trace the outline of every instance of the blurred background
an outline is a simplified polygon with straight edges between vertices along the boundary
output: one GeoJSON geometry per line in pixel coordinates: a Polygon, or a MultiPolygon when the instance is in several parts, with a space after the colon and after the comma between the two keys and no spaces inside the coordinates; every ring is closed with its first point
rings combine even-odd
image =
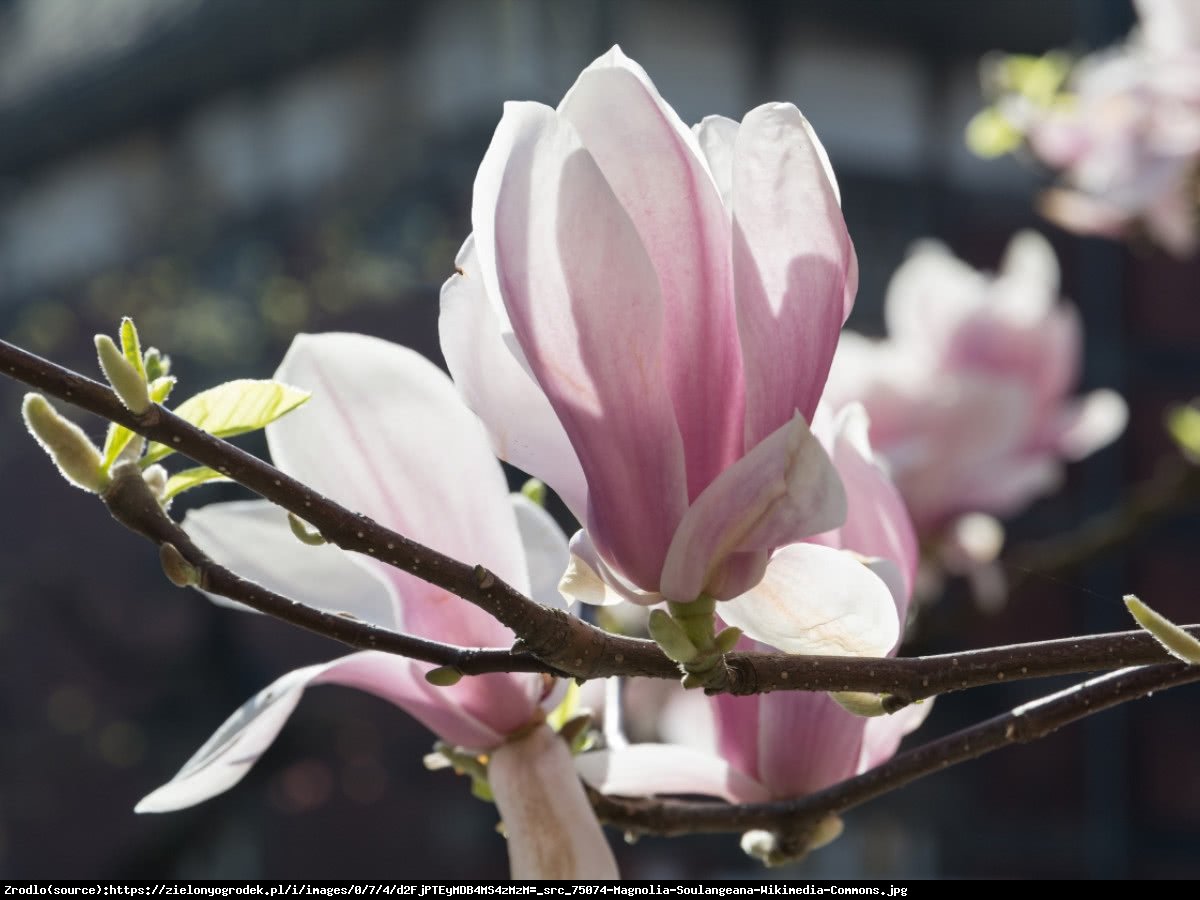
{"type": "MultiPolygon", "coordinates": [[[[1133,422],[1121,442],[1072,469],[1066,488],[1013,523],[1012,545],[1054,534],[1106,509],[1174,452],[1162,429],[1163,409],[1198,392],[1200,319],[1196,264],[1054,230],[1031,211],[1039,175],[1011,158],[983,163],[964,149],[962,127],[980,105],[977,66],[983,52],[1097,48],[1121,37],[1134,19],[1127,0],[821,0],[724,3],[707,0],[437,0],[0,0],[0,335],[95,377],[91,335],[132,314],[146,342],[171,353],[182,397],[230,377],[270,375],[296,331],[359,330],[408,344],[437,359],[437,293],[467,232],[472,179],[506,98],[556,103],[581,69],[615,42],[642,64],[686,122],[715,112],[736,118],[765,100],[793,100],[809,116],[834,161],[863,275],[852,326],[878,335],[886,281],[916,237],[938,236],[973,264],[993,268],[1013,231],[1037,226],[1059,250],[1066,294],[1080,306],[1088,334],[1084,386],[1113,386],[1129,399],[1133,422]]],[[[165,582],[152,547],[108,521],[102,506],[62,483],[19,424],[20,384],[0,383],[0,728],[0,878],[131,877],[306,878],[504,877],[507,864],[493,809],[470,797],[468,781],[421,767],[431,737],[390,705],[354,691],[325,687],[310,693],[270,752],[239,787],[197,809],[162,817],[135,817],[133,803],[170,777],[236,706],[287,669],[340,655],[340,647],[266,620],[222,610],[165,582]]],[[[768,874],[789,877],[1200,877],[1200,720],[1195,686],[1106,713],[1031,746],[1012,748],[925,780],[849,815],[845,836],[799,865],[768,874]]],[[[983,613],[958,589],[933,609],[911,652],[949,650],[1131,627],[1118,598],[1131,590],[1177,621],[1196,622],[1196,514],[1175,516],[1082,569],[1025,579],[1002,611],[983,613]]],[[[730,836],[624,842],[612,834],[626,877],[763,877],[730,836]]],[[[1023,682],[940,699],[921,737],[944,734],[1060,685],[1023,682]]],[[[240,496],[220,486],[176,506],[240,496]]]]}

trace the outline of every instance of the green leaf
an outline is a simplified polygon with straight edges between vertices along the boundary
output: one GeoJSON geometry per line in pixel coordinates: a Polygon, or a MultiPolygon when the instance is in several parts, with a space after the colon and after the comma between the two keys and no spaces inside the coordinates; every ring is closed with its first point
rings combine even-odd
{"type": "Polygon", "coordinates": [[[1186,454],[1194,461],[1200,461],[1200,410],[1195,405],[1177,406],[1169,412],[1167,418],[1167,427],[1172,437],[1180,448],[1186,454]]]}
{"type": "Polygon", "coordinates": [[[122,451],[135,436],[133,432],[115,423],[110,423],[108,428],[102,453],[102,467],[104,471],[109,472],[122,451]]]}
{"type": "Polygon", "coordinates": [[[150,383],[149,388],[150,397],[153,402],[160,404],[164,403],[169,396],[175,385],[177,380],[174,376],[167,375],[158,377],[150,383]]]}
{"type": "Polygon", "coordinates": [[[123,317],[119,330],[122,352],[125,358],[140,376],[142,380],[146,380],[146,372],[138,332],[131,318],[123,317]]]}
{"type": "Polygon", "coordinates": [[[183,492],[209,482],[226,482],[231,481],[228,477],[210,468],[202,466],[183,470],[172,475],[168,478],[161,498],[165,502],[183,492]]]}
{"type": "MultiPolygon", "coordinates": [[[[217,386],[191,397],[174,410],[175,414],[201,429],[215,436],[225,438],[260,429],[301,405],[310,398],[310,393],[275,381],[240,379],[217,386]]],[[[157,443],[151,444],[143,461],[143,466],[155,462],[174,452],[172,448],[157,443]]]]}

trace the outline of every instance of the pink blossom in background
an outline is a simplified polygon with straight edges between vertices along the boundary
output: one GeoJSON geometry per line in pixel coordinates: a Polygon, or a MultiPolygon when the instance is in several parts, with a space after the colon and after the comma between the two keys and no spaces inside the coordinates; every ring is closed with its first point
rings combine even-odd
{"type": "Polygon", "coordinates": [[[1030,145],[1039,158],[1063,175],[1064,184],[1043,196],[1043,210],[1049,218],[1075,232],[1116,236],[1124,235],[1134,223],[1142,225],[1153,240],[1176,255],[1188,255],[1196,248],[1197,166],[1200,161],[1200,5],[1193,0],[1136,0],[1141,26],[1124,45],[1093,54],[1077,66],[1068,85],[1069,101],[1044,108],[1027,126],[1030,145]]]}
{"type": "MultiPolygon", "coordinates": [[[[769,104],[750,111],[741,123],[713,116],[687,129],[638,65],[614,48],[584,71],[556,110],[537,103],[509,103],[477,175],[472,210],[473,234],[461,248],[458,273],[443,288],[440,330],[443,352],[466,402],[484,420],[498,455],[553,487],[585,528],[572,539],[572,566],[562,585],[568,595],[594,603],[623,599],[645,604],[739,597],[763,580],[773,550],[838,526],[845,516],[845,495],[832,464],[809,428],[857,282],[856,262],[824,151],[802,115],[790,104],[769,104]]],[[[847,554],[821,547],[810,552],[799,588],[816,593],[820,582],[847,605],[841,612],[881,621],[895,615],[885,585],[847,554]]],[[[894,641],[895,621],[881,633],[860,633],[863,651],[880,652],[894,641]]],[[[789,636],[765,632],[758,637],[782,642],[789,636]]]]}
{"type": "Polygon", "coordinates": [[[848,331],[839,345],[826,394],[831,404],[860,401],[869,413],[871,443],[888,466],[921,535],[933,537],[965,513],[1011,515],[1060,484],[1063,460],[1078,460],[1117,438],[1126,421],[1125,403],[1111,391],[1099,390],[1082,397],[1071,396],[1081,371],[1082,331],[1076,310],[1059,299],[1059,269],[1051,246],[1035,232],[1025,232],[1013,237],[997,275],[977,271],[934,242],[920,244],[892,277],[884,306],[889,337],[873,341],[848,331]]]}
{"type": "MultiPolygon", "coordinates": [[[[520,495],[512,495],[480,425],[441,370],[416,353],[378,339],[352,334],[297,336],[275,377],[313,392],[305,407],[266,428],[272,458],[280,469],[344,505],[455,558],[479,562],[518,589],[549,605],[563,606],[556,585],[568,557],[565,537],[546,512],[520,495]]],[[[242,778],[277,736],[309,685],[338,684],[361,689],[398,705],[450,745],[491,752],[501,760],[491,782],[506,829],[514,877],[616,878],[615,861],[576,777],[567,745],[541,723],[551,684],[540,674],[501,673],[464,678],[453,687],[433,687],[423,678],[432,665],[380,652],[361,652],[285,674],[235,712],[169,783],[148,795],[138,806],[140,812],[163,812],[187,807],[227,790],[242,778]],[[526,766],[555,788],[554,795],[529,793],[526,766]]],[[[189,513],[183,525],[199,546],[217,561],[270,588],[313,607],[350,614],[383,627],[462,646],[510,647],[513,633],[474,605],[384,563],[329,546],[304,546],[290,531],[284,511],[262,500],[211,505],[189,513]]]]}
{"type": "MultiPolygon", "coordinates": [[[[605,793],[636,796],[659,794],[706,794],[737,802],[757,802],[808,795],[875,766],[892,756],[903,736],[922,723],[932,704],[915,704],[893,715],[867,719],[848,712],[826,694],[797,691],[779,691],[747,697],[720,695],[704,699],[699,693],[679,694],[673,702],[686,711],[669,710],[663,715],[668,724],[686,721],[686,727],[667,727],[679,736],[676,744],[645,743],[582,756],[577,764],[586,781],[605,793]]],[[[906,617],[917,561],[917,539],[900,497],[873,455],[866,438],[868,424],[860,406],[853,405],[817,426],[823,441],[835,460],[848,492],[849,516],[845,527],[820,539],[866,556],[886,560],[892,568],[893,601],[900,621],[906,617]]],[[[771,646],[744,640],[739,649],[773,652],[771,646]]],[[[833,643],[818,652],[841,654],[848,650],[833,643]]]]}

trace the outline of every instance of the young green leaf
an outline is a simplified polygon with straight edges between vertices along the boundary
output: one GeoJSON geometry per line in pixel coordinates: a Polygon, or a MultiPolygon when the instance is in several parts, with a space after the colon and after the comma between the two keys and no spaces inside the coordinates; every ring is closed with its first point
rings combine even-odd
{"type": "Polygon", "coordinates": [[[119,333],[122,352],[125,358],[139,375],[143,381],[147,380],[143,356],[140,346],[140,340],[136,327],[130,317],[124,317],[121,322],[119,333]]]}
{"type": "MultiPolygon", "coordinates": [[[[276,381],[240,379],[204,391],[186,400],[173,412],[190,423],[215,436],[225,438],[260,429],[301,405],[310,398],[310,393],[276,381]]],[[[173,452],[173,448],[157,443],[151,444],[143,461],[143,466],[158,461],[173,452]]]]}
{"type": "Polygon", "coordinates": [[[226,482],[231,481],[228,477],[210,468],[204,466],[186,469],[171,475],[167,480],[161,498],[164,503],[181,493],[203,484],[214,482],[226,482]]]}
{"type": "Polygon", "coordinates": [[[102,453],[102,469],[107,472],[111,470],[121,452],[135,436],[134,432],[114,423],[110,423],[108,428],[102,453]]]}

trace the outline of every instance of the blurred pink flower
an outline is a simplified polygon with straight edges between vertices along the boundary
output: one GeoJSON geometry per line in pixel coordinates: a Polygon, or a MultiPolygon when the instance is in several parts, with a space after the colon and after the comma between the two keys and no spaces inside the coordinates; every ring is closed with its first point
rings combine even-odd
{"type": "Polygon", "coordinates": [[[1088,56],[1072,73],[1069,102],[1050,105],[1028,123],[1028,138],[1035,153],[1050,166],[1063,171],[1065,186],[1050,191],[1043,197],[1043,211],[1053,220],[1076,232],[1119,236],[1134,222],[1142,224],[1156,242],[1177,255],[1187,255],[1196,248],[1196,176],[1200,153],[1200,5],[1193,0],[1136,0],[1142,26],[1124,45],[1088,56]]]}
{"type": "Polygon", "coordinates": [[[955,258],[945,247],[931,242],[919,245],[895,274],[888,288],[885,310],[889,338],[876,342],[847,331],[840,342],[826,394],[832,404],[860,401],[869,413],[871,443],[887,464],[921,535],[937,533],[960,515],[977,512],[1008,516],[1059,484],[1063,460],[1078,460],[1113,440],[1125,426],[1126,408],[1119,396],[1105,389],[1074,400],[1069,396],[1080,374],[1082,331],[1075,309],[1059,301],[1058,265],[1049,243],[1031,231],[1013,238],[997,275],[983,274],[955,258]]]}
{"type": "MultiPolygon", "coordinates": [[[[669,709],[666,722],[686,720],[686,730],[675,744],[639,744],[582,757],[577,764],[586,781],[606,793],[636,796],[655,794],[708,794],[736,802],[757,802],[807,795],[880,764],[894,753],[902,737],[922,723],[931,704],[915,704],[893,715],[867,719],[848,712],[826,694],[797,691],[778,691],[749,697],[720,695],[705,699],[698,693],[680,694],[673,703],[687,705],[686,715],[669,709]]],[[[849,517],[845,526],[821,539],[865,556],[887,560],[892,569],[893,601],[900,621],[906,617],[917,560],[916,537],[902,501],[874,457],[866,440],[867,422],[860,406],[854,405],[844,409],[835,422],[820,422],[817,427],[849,492],[849,517]]],[[[813,652],[846,654],[848,649],[833,642],[813,652]]],[[[744,640],[740,649],[771,652],[773,647],[744,640]]]]}
{"type": "MultiPolygon", "coordinates": [[[[313,391],[306,407],[266,428],[275,465],[322,494],[453,557],[482,563],[510,584],[544,603],[563,606],[555,585],[568,557],[565,538],[546,512],[520,495],[511,495],[482,429],[442,371],[413,351],[373,338],[346,333],[296,337],[275,378],[313,391]]],[[[468,677],[451,687],[434,687],[423,678],[432,665],[380,652],[361,652],[284,675],[237,710],[170,782],[148,795],[136,808],[141,812],[163,812],[194,805],[235,785],[268,748],[310,684],[340,684],[364,690],[398,705],[450,745],[494,753],[502,760],[492,785],[510,842],[514,877],[616,877],[615,862],[576,777],[569,749],[541,720],[552,684],[539,675],[502,673],[468,677]],[[528,762],[557,787],[557,809],[533,801],[520,769],[528,762]],[[538,858],[567,868],[528,869],[538,858]]],[[[471,647],[509,647],[515,636],[474,605],[380,561],[327,546],[305,546],[292,535],[283,511],[262,500],[211,505],[187,514],[184,527],[203,550],[238,573],[304,603],[419,636],[471,647]]]]}
{"type": "MultiPolygon", "coordinates": [[[[773,550],[837,526],[845,516],[845,495],[831,463],[810,429],[840,329],[857,288],[856,262],[824,151],[806,121],[792,105],[770,104],[750,111],[741,124],[715,116],[688,130],[638,65],[614,48],[584,71],[556,110],[537,103],[509,103],[476,177],[470,236],[442,293],[441,341],[451,372],[468,403],[489,429],[497,455],[549,483],[585,527],[572,541],[572,567],[561,587],[575,599],[690,602],[702,594],[723,600],[743,594],[762,580],[773,550]]],[[[845,554],[813,551],[805,567],[805,589],[820,581],[858,610],[884,610],[891,604],[883,584],[845,554]]]]}

